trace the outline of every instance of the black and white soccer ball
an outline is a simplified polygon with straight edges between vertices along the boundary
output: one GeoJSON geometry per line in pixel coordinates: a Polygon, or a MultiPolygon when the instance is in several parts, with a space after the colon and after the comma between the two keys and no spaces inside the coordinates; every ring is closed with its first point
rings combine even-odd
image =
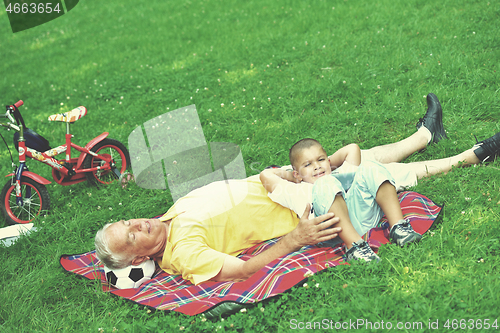
{"type": "Polygon", "coordinates": [[[136,266],[129,266],[122,269],[110,269],[104,266],[104,270],[107,282],[119,289],[138,288],[145,282],[151,279],[155,271],[155,262],[152,260],[147,260],[142,263],[136,266]]]}

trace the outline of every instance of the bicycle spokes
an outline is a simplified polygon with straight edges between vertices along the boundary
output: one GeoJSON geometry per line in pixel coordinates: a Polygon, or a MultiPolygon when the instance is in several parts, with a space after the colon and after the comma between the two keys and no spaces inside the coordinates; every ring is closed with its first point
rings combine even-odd
{"type": "Polygon", "coordinates": [[[41,208],[40,201],[38,198],[38,194],[34,191],[32,192],[31,186],[21,185],[21,192],[24,193],[24,198],[22,198],[22,202],[20,205],[17,203],[17,199],[16,195],[13,190],[10,196],[10,204],[12,211],[16,218],[23,220],[31,220],[37,215],[41,208]]]}

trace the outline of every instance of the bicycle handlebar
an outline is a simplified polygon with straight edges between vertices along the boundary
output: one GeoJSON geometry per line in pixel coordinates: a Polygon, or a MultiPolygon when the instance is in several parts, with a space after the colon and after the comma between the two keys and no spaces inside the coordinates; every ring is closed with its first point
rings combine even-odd
{"type": "Polygon", "coordinates": [[[18,108],[24,104],[25,103],[21,100],[20,100],[13,105],[16,106],[18,108]]]}

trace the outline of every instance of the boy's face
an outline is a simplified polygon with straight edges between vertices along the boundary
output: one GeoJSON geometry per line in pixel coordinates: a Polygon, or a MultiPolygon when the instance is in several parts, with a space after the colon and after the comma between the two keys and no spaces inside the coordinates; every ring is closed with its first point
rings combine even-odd
{"type": "Polygon", "coordinates": [[[318,179],[323,176],[330,174],[331,172],[330,162],[326,153],[323,148],[319,145],[315,145],[311,147],[301,150],[299,153],[294,164],[294,169],[293,173],[294,177],[300,181],[302,181],[310,183],[314,183],[318,179]]]}

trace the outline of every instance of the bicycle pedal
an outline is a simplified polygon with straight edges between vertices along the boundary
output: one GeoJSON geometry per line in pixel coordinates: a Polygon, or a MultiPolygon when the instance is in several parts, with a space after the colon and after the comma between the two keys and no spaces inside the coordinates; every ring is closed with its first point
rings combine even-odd
{"type": "Polygon", "coordinates": [[[73,169],[71,164],[64,162],[62,164],[68,171],[67,177],[71,177],[75,175],[76,173],[73,169]]]}

